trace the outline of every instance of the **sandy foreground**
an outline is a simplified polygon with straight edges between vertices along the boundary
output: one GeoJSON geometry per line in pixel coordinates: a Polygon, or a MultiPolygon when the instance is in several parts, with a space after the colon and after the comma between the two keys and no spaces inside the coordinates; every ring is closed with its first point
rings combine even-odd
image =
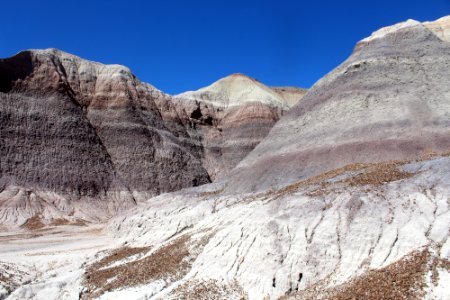
{"type": "Polygon", "coordinates": [[[105,232],[102,225],[88,225],[86,226],[57,226],[40,230],[7,232],[0,233],[0,300],[7,295],[7,290],[17,289],[7,299],[78,299],[82,288],[81,282],[84,264],[91,259],[100,251],[105,250],[114,246],[113,240],[105,232]]]}

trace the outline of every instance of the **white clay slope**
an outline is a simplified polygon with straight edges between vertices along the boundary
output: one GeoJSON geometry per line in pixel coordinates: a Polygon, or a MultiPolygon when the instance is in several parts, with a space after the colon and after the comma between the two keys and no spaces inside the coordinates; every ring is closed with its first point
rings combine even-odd
{"type": "MultiPolygon", "coordinates": [[[[212,232],[205,247],[192,264],[192,268],[184,278],[161,285],[158,280],[140,288],[143,293],[148,288],[154,292],[146,294],[153,299],[176,299],[177,291],[186,285],[192,289],[197,283],[211,281],[230,286],[235,280],[247,294],[248,299],[275,299],[286,294],[294,296],[297,289],[301,300],[301,291],[315,287],[322,289],[335,287],[370,270],[384,267],[415,251],[428,249],[439,259],[448,260],[450,255],[450,244],[448,228],[450,221],[449,203],[450,179],[449,175],[450,159],[446,157],[400,166],[399,170],[414,174],[411,178],[398,180],[378,186],[371,185],[351,186],[342,183],[356,175],[361,171],[350,171],[325,180],[302,188],[258,194],[249,194],[237,196],[204,196],[194,191],[161,196],[151,199],[146,205],[125,216],[115,218],[110,229],[133,246],[164,247],[185,234],[191,236],[193,241],[212,232]],[[302,272],[302,280],[297,279],[302,272]],[[153,291],[157,286],[160,292],[153,291]]],[[[443,298],[450,296],[444,288],[444,280],[428,286],[427,294],[443,298]]],[[[438,267],[442,280],[449,277],[448,271],[438,267]]],[[[106,299],[112,299],[119,294],[111,291],[106,299]]],[[[424,272],[423,281],[427,280],[428,273],[424,272]]]]}
{"type": "Polygon", "coordinates": [[[444,41],[450,42],[450,16],[446,16],[437,20],[429,22],[425,22],[421,23],[415,20],[410,19],[404,22],[399,23],[394,25],[385,27],[378,30],[373,33],[368,37],[362,40],[361,42],[367,42],[372,41],[376,39],[385,37],[387,34],[394,33],[399,30],[410,27],[415,27],[423,25],[429,29],[441,39],[444,41]]]}
{"type": "MultiPolygon", "coordinates": [[[[112,285],[101,293],[101,299],[186,299],[186,292],[191,299],[277,299],[282,296],[294,299],[321,299],[322,293],[367,273],[393,264],[417,251],[429,252],[425,265],[409,266],[419,272],[419,282],[411,288],[425,291],[426,299],[449,299],[450,295],[446,285],[450,277],[448,268],[437,261],[448,262],[450,255],[449,225],[450,221],[450,157],[437,157],[429,160],[395,165],[396,170],[411,175],[379,185],[369,184],[357,184],[365,168],[338,172],[315,182],[268,193],[225,196],[213,193],[213,186],[194,189],[158,196],[137,208],[113,220],[109,226],[114,239],[106,238],[113,247],[147,247],[143,254],[126,256],[98,270],[112,285]],[[150,273],[144,283],[130,286],[114,279],[122,274],[111,272],[108,276],[108,268],[123,267],[122,271],[133,270],[128,275],[132,282],[153,265],[160,265],[156,278],[150,273]],[[175,268],[170,269],[173,258],[163,257],[164,261],[151,261],[166,251],[172,251],[171,246],[184,237],[188,240],[180,254],[186,255],[175,268]],[[145,258],[150,259],[151,265],[146,264],[145,258]]],[[[109,254],[102,251],[94,258],[95,250],[106,249],[105,238],[102,234],[97,240],[91,236],[94,232],[81,229],[74,236],[81,241],[75,244],[73,239],[61,239],[57,232],[51,245],[46,245],[44,237],[33,238],[30,243],[19,235],[12,236],[12,242],[1,251],[3,263],[0,267],[13,264],[30,275],[28,279],[17,278],[20,285],[7,299],[66,299],[90,299],[88,295],[95,291],[85,287],[86,270],[90,264],[109,254]]]]}
{"type": "Polygon", "coordinates": [[[226,108],[243,105],[247,103],[258,102],[274,107],[278,107],[282,109],[288,110],[289,106],[284,98],[268,87],[254,79],[242,74],[233,74],[217,81],[209,86],[200,89],[196,91],[191,91],[180,94],[174,97],[195,100],[201,100],[205,102],[210,102],[217,106],[222,106],[226,108]]]}
{"type": "Polygon", "coordinates": [[[445,16],[433,22],[424,22],[423,25],[430,29],[432,31],[440,38],[444,41],[449,42],[450,42],[450,16],[445,16]]]}

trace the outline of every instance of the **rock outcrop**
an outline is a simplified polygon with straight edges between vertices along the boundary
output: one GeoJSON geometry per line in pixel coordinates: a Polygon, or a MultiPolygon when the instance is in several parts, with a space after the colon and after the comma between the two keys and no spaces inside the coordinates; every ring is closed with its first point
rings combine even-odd
{"type": "Polygon", "coordinates": [[[10,223],[21,223],[27,218],[40,214],[44,219],[59,211],[64,215],[83,216],[94,218],[112,214],[151,196],[209,182],[209,177],[200,160],[200,146],[190,142],[190,136],[179,118],[165,121],[157,104],[170,102],[170,97],[151,86],[141,82],[125,67],[117,65],[104,65],[84,60],[56,49],[24,51],[13,57],[0,60],[0,125],[1,131],[0,154],[0,181],[1,185],[0,202],[0,221],[10,223]]]}
{"type": "Polygon", "coordinates": [[[342,64],[315,84],[300,102],[274,126],[270,133],[233,171],[228,182],[230,192],[261,190],[277,187],[353,163],[365,163],[399,159],[415,158],[428,151],[444,151],[450,148],[450,133],[448,116],[450,112],[450,86],[447,81],[450,76],[450,46],[448,40],[448,16],[435,22],[421,23],[412,20],[379,30],[357,44],[351,56],[342,64]]]}

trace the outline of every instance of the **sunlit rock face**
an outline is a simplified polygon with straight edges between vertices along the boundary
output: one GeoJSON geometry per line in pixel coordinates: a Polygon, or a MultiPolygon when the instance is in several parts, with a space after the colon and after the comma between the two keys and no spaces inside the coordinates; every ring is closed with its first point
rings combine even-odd
{"type": "MultiPolygon", "coordinates": [[[[433,24],[410,21],[386,28],[359,42],[350,58],[322,79],[276,124],[265,138],[223,179],[216,183],[153,198],[142,207],[112,220],[109,228],[116,238],[136,247],[146,246],[155,249],[166,249],[184,239],[192,239],[192,246],[203,240],[202,246],[185,251],[190,255],[198,248],[183,278],[175,278],[168,272],[160,278],[125,290],[160,299],[175,299],[187,294],[194,297],[207,286],[223,291],[223,298],[236,299],[446,299],[450,296],[444,280],[449,280],[450,241],[449,237],[450,137],[449,123],[450,107],[450,46],[441,32],[442,19],[433,24]]],[[[104,294],[112,298],[122,291],[120,287],[104,294]]]]}
{"type": "Polygon", "coordinates": [[[270,133],[233,171],[228,182],[231,192],[262,190],[283,185],[352,163],[363,162],[375,162],[396,159],[414,158],[428,151],[444,151],[450,147],[449,115],[450,111],[450,86],[447,81],[450,76],[450,46],[448,42],[448,16],[435,22],[421,23],[412,20],[379,30],[357,44],[352,54],[346,61],[315,84],[298,104],[274,126],[270,133]]]}

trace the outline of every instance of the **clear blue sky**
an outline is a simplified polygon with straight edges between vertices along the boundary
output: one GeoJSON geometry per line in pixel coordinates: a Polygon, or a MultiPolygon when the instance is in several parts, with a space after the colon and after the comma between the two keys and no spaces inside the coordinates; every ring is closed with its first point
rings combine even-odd
{"type": "Polygon", "coordinates": [[[252,76],[269,85],[280,85],[308,87],[348,57],[357,41],[365,37],[378,28],[412,18],[420,21],[433,20],[450,13],[450,0],[381,0],[373,1],[357,0],[323,1],[319,0],[297,1],[278,0],[272,1],[259,0],[249,1],[242,0],[202,1],[191,0],[139,1],[135,0],[113,1],[88,0],[68,1],[30,1],[6,0],[1,2],[0,32],[1,40],[0,57],[8,57],[21,50],[32,48],[58,48],[90,60],[127,65],[140,79],[170,94],[199,88],[229,74],[239,72],[252,76]]]}

